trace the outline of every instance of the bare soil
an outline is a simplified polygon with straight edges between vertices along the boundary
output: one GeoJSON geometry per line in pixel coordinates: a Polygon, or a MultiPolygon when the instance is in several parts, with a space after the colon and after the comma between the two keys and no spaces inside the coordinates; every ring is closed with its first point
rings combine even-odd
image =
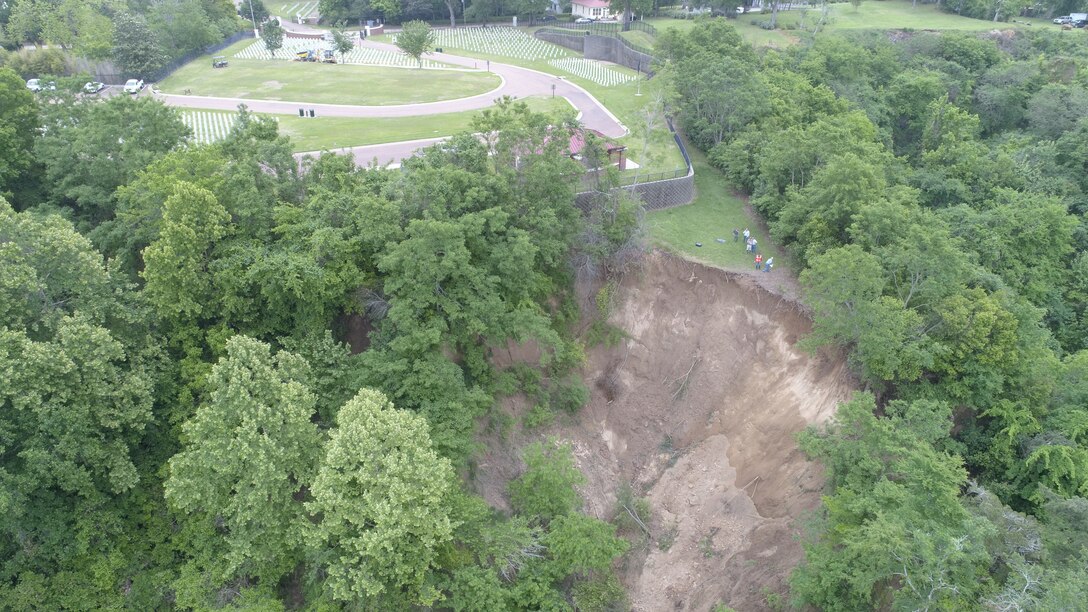
{"type": "MultiPolygon", "coordinates": [[[[623,329],[628,337],[615,348],[600,346],[588,350],[584,377],[592,392],[591,402],[577,415],[543,430],[520,429],[487,435],[472,478],[477,490],[494,506],[506,509],[505,483],[521,471],[518,450],[529,441],[550,437],[572,444],[577,462],[589,481],[583,489],[586,512],[608,521],[616,515],[616,490],[625,482],[650,502],[650,516],[644,518],[653,540],[633,530],[635,542],[620,568],[633,610],[649,612],[668,610],[709,610],[719,602],[741,611],[768,609],[767,593],[786,595],[789,571],[801,561],[800,518],[818,506],[824,479],[818,465],[804,460],[794,436],[806,426],[826,420],[855,387],[841,356],[807,355],[795,343],[809,331],[811,323],[795,302],[761,288],[759,274],[733,274],[656,252],[649,256],[642,272],[622,280],[610,323],[623,329]]],[[[512,397],[504,408],[518,418],[528,409],[523,400],[512,397]]],[[[533,350],[503,352],[514,360],[531,357],[533,350]]]]}

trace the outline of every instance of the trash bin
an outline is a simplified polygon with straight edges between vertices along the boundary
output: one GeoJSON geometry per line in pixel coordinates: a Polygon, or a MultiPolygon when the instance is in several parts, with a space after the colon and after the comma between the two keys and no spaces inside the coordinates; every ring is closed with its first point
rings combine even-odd
{"type": "Polygon", "coordinates": [[[310,109],[309,114],[310,117],[313,118],[317,115],[315,115],[315,111],[314,109],[310,109]]]}
{"type": "Polygon", "coordinates": [[[301,108],[300,108],[298,112],[300,117],[305,117],[305,110],[301,108]]]}
{"type": "Polygon", "coordinates": [[[444,52],[442,48],[437,48],[436,47],[435,52],[440,53],[444,52]]]}

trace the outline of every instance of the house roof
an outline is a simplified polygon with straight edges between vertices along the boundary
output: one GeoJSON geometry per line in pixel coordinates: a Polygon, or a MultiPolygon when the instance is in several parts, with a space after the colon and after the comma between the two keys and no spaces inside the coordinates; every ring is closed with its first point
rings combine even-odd
{"type": "MultiPolygon", "coordinates": [[[[584,148],[586,143],[585,130],[581,129],[576,129],[571,132],[569,143],[569,153],[572,155],[579,154],[584,148]]],[[[606,140],[604,134],[596,130],[588,130],[596,136],[604,141],[605,147],[608,153],[625,150],[626,146],[613,143],[606,140]]]]}
{"type": "Polygon", "coordinates": [[[571,4],[575,4],[589,8],[606,8],[610,6],[610,3],[606,0],[571,0],[571,4]]]}

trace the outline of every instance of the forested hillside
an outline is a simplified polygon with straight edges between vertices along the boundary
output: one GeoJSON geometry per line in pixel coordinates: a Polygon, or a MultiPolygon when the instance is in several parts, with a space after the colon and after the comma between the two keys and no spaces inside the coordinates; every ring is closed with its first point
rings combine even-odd
{"type": "Polygon", "coordinates": [[[862,33],[849,37],[821,36],[809,45],[757,53],[721,22],[709,22],[684,35],[668,32],[658,46],[680,119],[689,137],[766,218],[773,237],[790,249],[803,269],[801,279],[816,322],[809,346],[844,347],[868,391],[841,408],[831,426],[804,434],[801,448],[826,465],[832,488],[806,540],[806,562],[793,575],[794,602],[828,610],[895,609],[1075,610],[1088,602],[1088,308],[1088,91],[1085,87],[1088,39],[1059,32],[967,34],[947,33],[862,33]]]}
{"type": "MultiPolygon", "coordinates": [[[[118,76],[148,78],[171,62],[188,54],[202,52],[204,48],[252,26],[240,17],[233,0],[175,0],[167,1],[131,0],[8,0],[0,4],[0,44],[15,50],[24,43],[48,46],[33,52],[0,52],[0,66],[7,65],[25,78],[63,75],[71,73],[70,61],[75,57],[113,62],[118,71],[118,76]]],[[[255,18],[259,20],[267,12],[259,1],[254,1],[255,18]]]]}
{"type": "Polygon", "coordinates": [[[60,91],[34,97],[12,71],[0,68],[0,134],[5,140],[0,224],[0,609],[396,609],[434,605],[460,610],[561,609],[569,602],[621,599],[610,565],[626,547],[611,524],[578,513],[580,476],[566,446],[542,445],[526,449],[524,474],[509,485],[514,515],[502,516],[462,487],[477,424],[498,395],[518,392],[523,378],[492,368],[489,352],[511,340],[536,342],[544,354],[533,384],[547,404],[576,411],[587,392],[573,372],[584,356],[570,329],[576,311],[569,297],[573,257],[584,270],[609,270],[634,231],[634,204],[605,197],[587,220],[570,204],[582,167],[568,158],[549,118],[508,102],[480,116],[473,129],[490,137],[460,136],[392,171],[358,169],[350,157],[325,156],[301,169],[273,121],[243,113],[229,139],[215,146],[188,145],[177,112],[147,98],[75,99],[60,91]],[[355,353],[342,343],[344,317],[361,317],[372,332],[356,338],[355,353]]]}

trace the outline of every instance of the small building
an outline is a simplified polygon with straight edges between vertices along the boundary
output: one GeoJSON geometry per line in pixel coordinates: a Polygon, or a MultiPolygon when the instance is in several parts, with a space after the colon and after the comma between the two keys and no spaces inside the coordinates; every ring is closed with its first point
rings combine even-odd
{"type": "MultiPolygon", "coordinates": [[[[571,131],[568,149],[571,159],[584,163],[582,152],[586,145],[587,131],[593,134],[603,145],[608,157],[609,163],[616,166],[621,172],[627,168],[626,151],[626,145],[609,142],[604,135],[598,131],[581,128],[571,131]]],[[[597,168],[588,168],[592,171],[597,168]]]]}
{"type": "Polygon", "coordinates": [[[612,12],[610,4],[607,0],[571,0],[571,14],[575,17],[584,17],[597,20],[606,19],[619,19],[619,13],[612,12]]]}

